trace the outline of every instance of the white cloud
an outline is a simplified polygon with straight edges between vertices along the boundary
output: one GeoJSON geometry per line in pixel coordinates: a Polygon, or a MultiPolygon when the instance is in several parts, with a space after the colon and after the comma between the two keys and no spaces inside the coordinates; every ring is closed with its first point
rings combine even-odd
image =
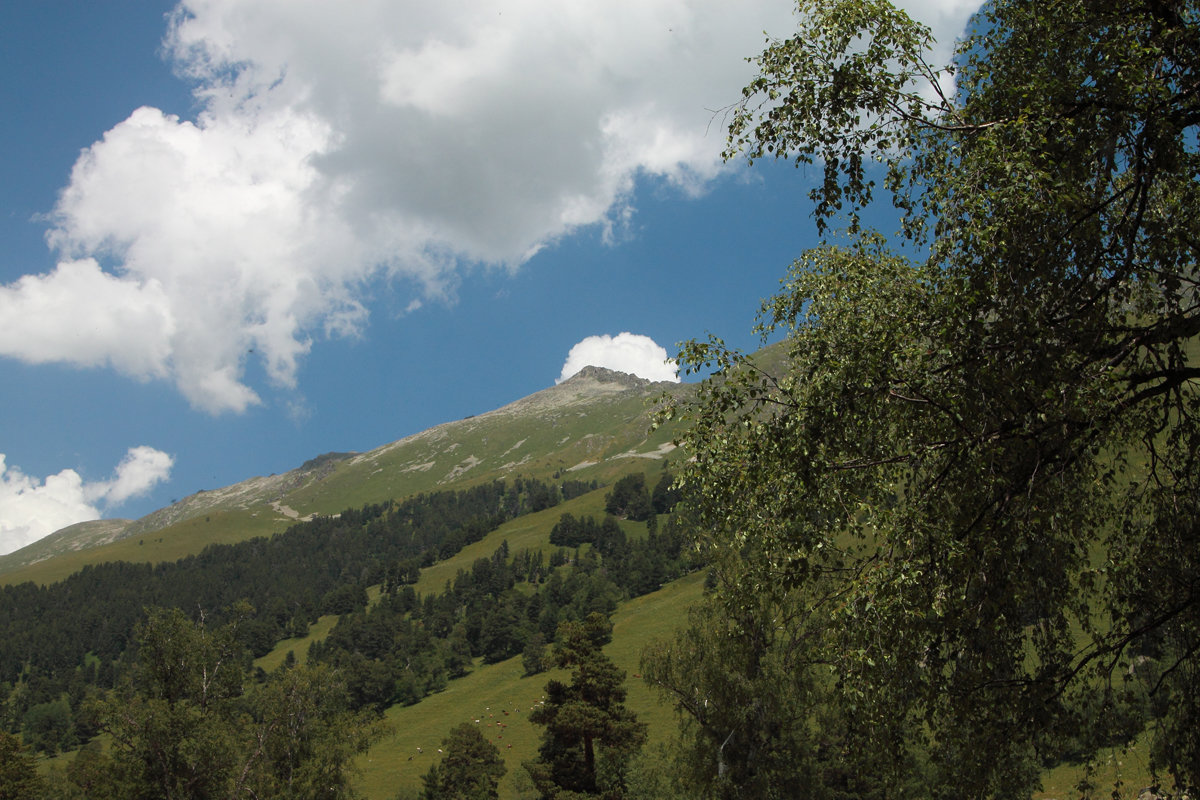
{"type": "Polygon", "coordinates": [[[170,354],[168,344],[175,327],[170,304],[159,283],[152,279],[143,283],[115,277],[102,271],[93,258],[76,261],[63,261],[49,275],[25,276],[9,287],[0,286],[0,354],[15,356],[34,363],[61,361],[81,366],[111,366],[135,377],[165,377],[170,354]]]}
{"type": "Polygon", "coordinates": [[[169,454],[147,446],[139,446],[130,449],[117,467],[115,479],[91,487],[91,491],[107,503],[114,506],[119,505],[128,499],[145,493],[157,484],[168,479],[175,459],[169,454]]]}
{"type": "MultiPolygon", "coordinates": [[[[653,176],[689,193],[700,192],[719,171],[723,132],[718,109],[736,101],[754,69],[743,59],[762,50],[764,30],[784,37],[795,25],[788,0],[613,0],[600,4],[534,0],[422,2],[367,0],[349,5],[307,0],[183,0],[165,41],[178,72],[194,81],[201,112],[191,121],[140,108],[80,155],[56,207],[49,241],[64,259],[53,274],[25,277],[0,291],[0,353],[28,361],[108,366],[132,376],[170,379],[194,406],[215,413],[241,410],[263,401],[244,376],[247,358],[261,359],[272,385],[289,389],[315,337],[359,334],[367,318],[360,287],[381,271],[412,283],[415,301],[444,294],[466,263],[514,268],[544,246],[584,226],[618,224],[631,212],[631,192],[639,176],[653,176]]],[[[952,41],[974,5],[963,0],[911,0],[910,10],[933,21],[942,40],[952,41]]]]}
{"type": "Polygon", "coordinates": [[[679,381],[675,362],[669,358],[666,350],[648,336],[623,332],[615,336],[603,335],[589,336],[572,347],[568,354],[556,383],[560,383],[574,375],[586,366],[597,366],[628,373],[653,381],[679,381]]]}
{"type": "Polygon", "coordinates": [[[66,526],[101,517],[100,504],[107,509],[118,506],[130,498],[147,492],[157,484],[168,479],[173,460],[172,456],[150,447],[132,447],[118,466],[114,477],[109,481],[87,482],[73,469],[66,469],[42,479],[26,476],[17,467],[6,467],[4,454],[0,453],[0,556],[26,546],[66,526]]]}

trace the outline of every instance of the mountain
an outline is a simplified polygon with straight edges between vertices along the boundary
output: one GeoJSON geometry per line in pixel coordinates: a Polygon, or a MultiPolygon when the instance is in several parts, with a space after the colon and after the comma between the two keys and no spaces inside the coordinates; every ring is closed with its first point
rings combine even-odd
{"type": "Polygon", "coordinates": [[[492,411],[437,426],[364,453],[327,453],[282,474],[251,478],[228,487],[200,491],[138,520],[100,520],[71,526],[0,559],[0,582],[31,580],[43,583],[61,579],[86,564],[110,560],[150,561],[171,560],[198,551],[211,542],[229,542],[284,530],[290,524],[315,514],[335,514],[345,509],[454,486],[467,486],[504,477],[565,478],[605,482],[629,470],[632,459],[663,459],[672,451],[670,426],[648,434],[655,400],[664,396],[681,396],[694,392],[694,385],[651,381],[607,369],[587,366],[570,379],[492,411]]]}
{"type": "Polygon", "coordinates": [[[68,553],[100,547],[123,538],[133,521],[125,519],[102,519],[82,522],[65,527],[17,551],[0,557],[0,573],[10,571],[68,553]]]}

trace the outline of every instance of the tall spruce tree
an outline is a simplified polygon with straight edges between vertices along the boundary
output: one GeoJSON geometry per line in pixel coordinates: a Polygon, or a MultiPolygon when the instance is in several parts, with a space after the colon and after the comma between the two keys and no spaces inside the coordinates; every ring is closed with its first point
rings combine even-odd
{"type": "Polygon", "coordinates": [[[546,685],[546,700],[529,715],[533,723],[545,726],[538,760],[525,765],[542,797],[547,799],[582,795],[618,798],[622,796],[625,772],[629,759],[640,750],[646,738],[646,728],[625,705],[624,675],[600,649],[611,639],[611,624],[603,614],[592,613],[583,622],[563,622],[558,629],[554,652],[555,666],[572,669],[570,684],[553,679],[546,685]]]}

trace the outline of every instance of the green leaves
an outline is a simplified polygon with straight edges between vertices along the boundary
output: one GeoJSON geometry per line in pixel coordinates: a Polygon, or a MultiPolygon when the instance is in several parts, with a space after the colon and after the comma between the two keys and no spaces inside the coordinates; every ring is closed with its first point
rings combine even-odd
{"type": "Polygon", "coordinates": [[[756,62],[761,73],[744,91],[731,119],[725,157],[743,153],[750,162],[771,155],[801,164],[823,162],[824,181],[812,194],[818,227],[823,230],[829,217],[848,204],[852,230],[857,229],[857,212],[870,202],[875,182],[867,177],[867,162],[885,158],[906,140],[909,124],[925,119],[934,107],[921,92],[932,95],[941,75],[926,64],[925,54],[931,44],[929,31],[887,2],[864,0],[803,0],[798,4],[799,22],[797,34],[784,41],[772,42],[756,62]]]}
{"type": "Polygon", "coordinates": [[[235,624],[214,630],[192,622],[176,609],[149,609],[146,621],[139,628],[139,664],[135,680],[124,684],[97,704],[104,731],[112,737],[111,765],[99,778],[96,791],[132,798],[267,797],[332,798],[351,797],[349,776],[352,760],[384,732],[373,716],[349,712],[345,686],[340,677],[329,668],[296,666],[276,672],[262,684],[250,684],[244,672],[241,652],[233,645],[235,624]]]}
{"type": "Polygon", "coordinates": [[[758,330],[787,337],[756,362],[711,340],[682,346],[684,369],[717,368],[695,402],[663,411],[690,423],[680,442],[693,459],[679,477],[702,550],[712,559],[712,606],[669,649],[656,651],[653,674],[700,727],[693,740],[697,761],[752,782],[770,746],[790,750],[814,797],[833,786],[806,766],[821,760],[820,735],[770,717],[773,734],[755,740],[735,713],[703,711],[686,689],[690,681],[721,709],[749,697],[696,643],[757,674],[757,691],[787,697],[880,756],[870,766],[893,796],[918,776],[927,794],[1028,797],[1040,764],[1113,742],[1119,728],[1087,723],[1101,706],[1158,729],[1157,759],[1182,790],[1200,785],[1200,740],[1185,731],[1199,719],[1200,590],[1195,519],[1200,511],[1200,370],[1194,365],[1200,332],[1200,213],[1200,12],[1193,2],[1140,4],[1115,0],[988,3],[976,31],[958,47],[953,98],[937,94],[944,71],[927,65],[928,33],[886,2],[803,0],[797,36],[768,45],[731,121],[728,154],[822,163],[823,179],[812,195],[818,231],[839,211],[847,213],[848,244],[815,247],[791,266],[779,294],[764,304],[758,330]],[[920,262],[899,256],[880,235],[859,230],[858,212],[874,197],[872,159],[887,167],[886,189],[903,216],[904,252],[925,252],[920,262]],[[783,650],[800,674],[788,677],[760,670],[783,650]],[[749,736],[737,771],[725,737],[749,736]],[[905,743],[926,737],[929,749],[917,760],[905,743]]]}

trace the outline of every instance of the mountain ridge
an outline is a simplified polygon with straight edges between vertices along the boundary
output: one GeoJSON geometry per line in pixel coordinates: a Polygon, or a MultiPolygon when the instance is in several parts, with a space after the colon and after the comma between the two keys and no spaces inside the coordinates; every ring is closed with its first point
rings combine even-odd
{"type": "Polygon", "coordinates": [[[334,514],[345,508],[400,497],[459,483],[473,483],[518,474],[534,477],[619,471],[603,467],[609,459],[664,459],[673,447],[665,435],[648,436],[652,399],[690,392],[691,383],[657,382],[603,367],[587,366],[568,379],[497,408],[458,420],[446,422],[361,453],[341,452],[321,454],[286,472],[267,476],[255,476],[222,488],[201,490],[136,520],[96,520],[69,526],[0,559],[0,575],[8,575],[59,556],[95,551],[134,537],[166,535],[192,521],[218,517],[217,524],[237,524],[248,516],[256,520],[255,533],[265,527],[279,530],[315,514],[334,514]]]}

